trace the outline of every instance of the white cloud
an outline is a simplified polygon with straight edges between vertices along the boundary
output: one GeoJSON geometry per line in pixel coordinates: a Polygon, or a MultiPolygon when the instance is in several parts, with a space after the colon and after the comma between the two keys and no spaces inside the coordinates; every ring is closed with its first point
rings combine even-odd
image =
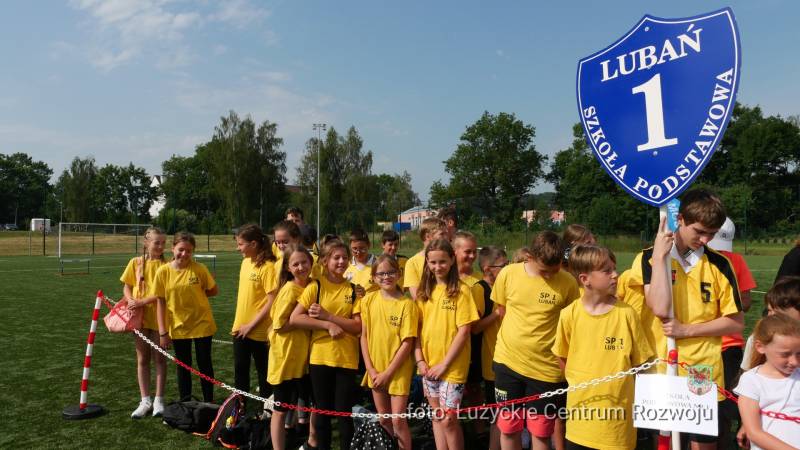
{"type": "Polygon", "coordinates": [[[266,30],[263,32],[264,36],[264,42],[267,47],[273,47],[278,45],[280,41],[278,35],[272,30],[266,30]]]}
{"type": "Polygon", "coordinates": [[[288,72],[272,71],[268,71],[266,72],[260,73],[253,75],[257,78],[260,78],[268,82],[283,82],[291,80],[291,76],[288,72]]]}
{"type": "Polygon", "coordinates": [[[63,41],[55,41],[50,44],[49,56],[51,60],[55,61],[59,61],[65,58],[71,57],[75,55],[80,53],[80,49],[76,46],[70,43],[63,41]]]}
{"type": "Polygon", "coordinates": [[[97,48],[89,51],[89,55],[91,59],[92,65],[104,71],[109,71],[129,61],[140,52],[138,48],[126,48],[118,51],[102,48],[97,48]]]}
{"type": "Polygon", "coordinates": [[[218,44],[214,46],[213,45],[212,52],[215,56],[219,56],[225,54],[228,50],[227,46],[220,44],[218,44]]]}
{"type": "Polygon", "coordinates": [[[270,14],[268,10],[253,5],[246,0],[227,0],[219,3],[219,10],[208,18],[212,20],[218,21],[230,24],[237,27],[242,28],[252,23],[260,21],[268,17],[270,14]]]}
{"type": "MultiPolygon", "coordinates": [[[[84,23],[90,34],[90,38],[79,53],[88,59],[92,65],[103,71],[110,71],[140,58],[150,60],[158,69],[171,70],[190,65],[203,50],[193,49],[189,35],[210,22],[220,22],[240,28],[259,22],[270,15],[267,10],[254,5],[248,0],[234,0],[217,3],[201,4],[168,0],[73,0],[69,3],[75,8],[88,13],[89,19],[84,23]],[[202,10],[210,4],[214,11],[202,10]]],[[[69,48],[59,42],[50,53],[62,54],[69,48]]],[[[222,54],[228,49],[220,43],[213,50],[214,54],[222,54]]],[[[266,40],[276,40],[272,31],[265,32],[273,37],[266,40]]]]}
{"type": "Polygon", "coordinates": [[[372,129],[378,130],[387,135],[393,137],[409,136],[409,131],[401,129],[396,126],[389,120],[384,120],[383,122],[376,124],[368,124],[367,127],[372,129]]]}
{"type": "Polygon", "coordinates": [[[235,83],[229,83],[222,87],[214,86],[188,79],[177,81],[174,87],[176,103],[184,109],[187,116],[196,116],[198,121],[206,121],[209,130],[219,123],[219,115],[226,115],[231,109],[242,115],[250,115],[257,124],[266,120],[278,124],[278,135],[284,139],[283,151],[287,152],[287,179],[295,180],[295,169],[299,164],[305,143],[312,135],[312,124],[321,122],[339,127],[344,125],[337,126],[337,108],[344,106],[341,101],[331,96],[317,93],[300,93],[267,78],[285,78],[288,74],[279,75],[262,72],[267,77],[243,77],[235,83]]]}
{"type": "Polygon", "coordinates": [[[157,68],[164,70],[173,70],[188,66],[197,58],[188,46],[184,45],[182,45],[167,49],[159,55],[155,64],[157,68]]]}

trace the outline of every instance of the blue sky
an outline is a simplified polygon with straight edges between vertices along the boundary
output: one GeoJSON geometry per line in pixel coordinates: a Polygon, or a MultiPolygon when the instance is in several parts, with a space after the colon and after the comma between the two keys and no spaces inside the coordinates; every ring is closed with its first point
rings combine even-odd
{"type": "Polygon", "coordinates": [[[57,176],[75,156],[94,156],[100,165],[134,163],[157,175],[161,162],[174,154],[191,156],[196,145],[209,140],[220,117],[232,109],[257,121],[275,121],[285,142],[289,182],[295,181],[296,168],[313,123],[324,122],[343,132],[353,124],[375,155],[374,173],[411,173],[415,190],[426,200],[431,182],[446,178],[442,163],[454,150],[463,131],[484,112],[510,112],[537,129],[537,150],[549,156],[571,144],[571,126],[579,120],[574,93],[577,60],[611,44],[647,13],[662,17],[685,17],[731,6],[736,14],[742,42],[742,72],[738,100],[747,105],[760,105],[765,113],[786,116],[800,114],[799,1],[568,1],[435,1],[431,2],[325,1],[284,1],[76,0],[72,1],[7,1],[0,17],[2,66],[0,80],[0,153],[24,152],[51,165],[57,176]]]}

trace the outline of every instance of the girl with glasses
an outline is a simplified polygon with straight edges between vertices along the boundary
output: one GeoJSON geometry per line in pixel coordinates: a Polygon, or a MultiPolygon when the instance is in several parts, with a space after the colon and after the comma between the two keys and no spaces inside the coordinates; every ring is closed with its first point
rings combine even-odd
{"type": "MultiPolygon", "coordinates": [[[[366,372],[362,385],[371,388],[376,409],[380,413],[402,413],[406,411],[414,365],[410,357],[418,331],[418,311],[414,302],[400,291],[397,285],[401,270],[396,259],[388,255],[378,257],[371,270],[373,281],[380,289],[368,293],[361,302],[361,317],[362,323],[361,346],[366,372]]],[[[380,424],[391,434],[397,438],[400,449],[411,450],[411,436],[406,418],[380,418],[380,424]]]]}

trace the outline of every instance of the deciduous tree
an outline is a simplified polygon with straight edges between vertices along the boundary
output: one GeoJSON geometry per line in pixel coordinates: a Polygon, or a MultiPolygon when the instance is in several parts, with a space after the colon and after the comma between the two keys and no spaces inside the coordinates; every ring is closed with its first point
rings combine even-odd
{"type": "Polygon", "coordinates": [[[53,191],[49,184],[49,180],[53,172],[45,162],[35,161],[28,155],[24,153],[15,153],[10,155],[0,154],[0,223],[13,223],[20,226],[34,217],[43,215],[46,199],[53,191]]]}
{"type": "MultiPolygon", "coordinates": [[[[522,122],[514,114],[502,113],[496,115],[485,113],[462,134],[460,143],[451,157],[445,161],[445,170],[451,177],[447,186],[441,182],[434,183],[431,189],[431,199],[443,206],[444,201],[468,202],[483,210],[483,214],[504,225],[509,225],[518,219],[524,197],[543,176],[543,164],[547,159],[537,151],[533,143],[535,128],[522,122]]],[[[477,208],[468,205],[463,209],[467,212],[477,208]]]]}

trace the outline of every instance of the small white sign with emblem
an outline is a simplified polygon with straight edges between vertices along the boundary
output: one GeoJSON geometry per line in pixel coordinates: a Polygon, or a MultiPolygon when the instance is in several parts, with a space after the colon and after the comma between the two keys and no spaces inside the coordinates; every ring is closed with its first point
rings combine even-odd
{"type": "Polygon", "coordinates": [[[652,374],[654,375],[636,375],[635,398],[632,410],[635,427],[659,430],[665,430],[716,436],[718,432],[718,407],[716,385],[710,382],[710,389],[696,390],[696,382],[690,386],[690,379],[686,377],[674,377],[652,374]]]}

